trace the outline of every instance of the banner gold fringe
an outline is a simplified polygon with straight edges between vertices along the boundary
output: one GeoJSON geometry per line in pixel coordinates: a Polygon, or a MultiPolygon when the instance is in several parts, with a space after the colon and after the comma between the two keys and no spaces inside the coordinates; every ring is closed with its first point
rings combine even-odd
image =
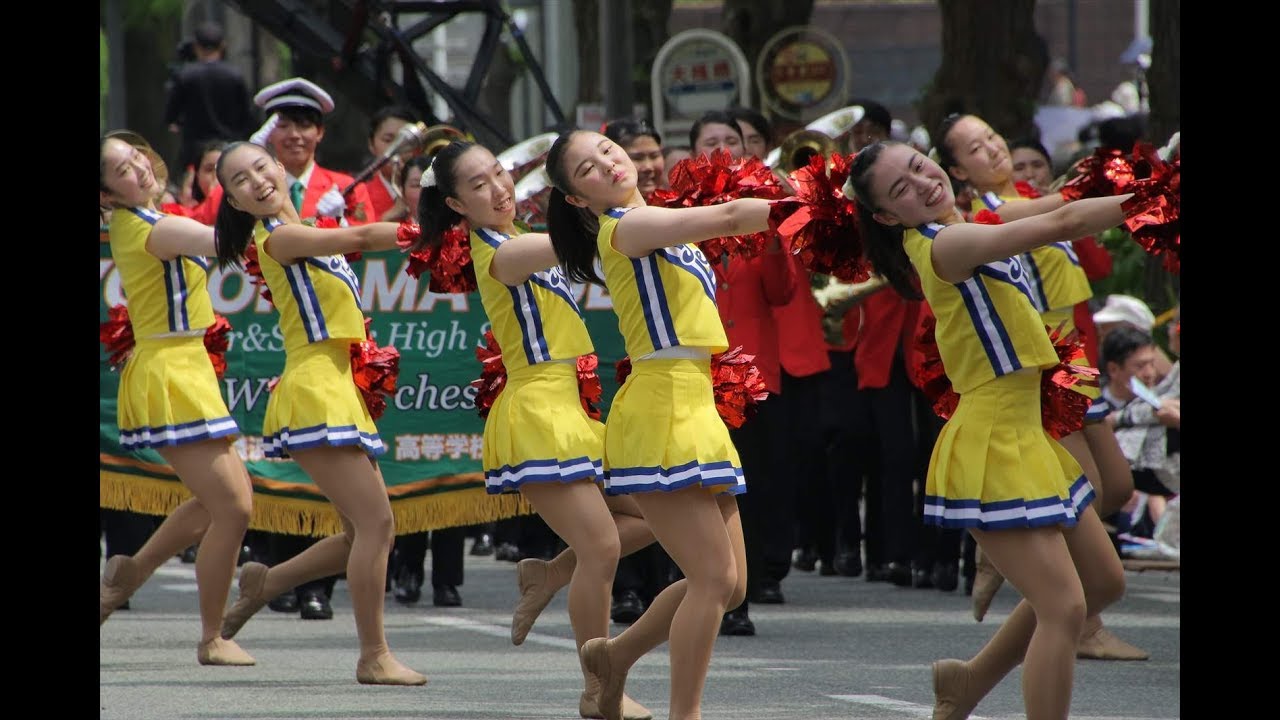
{"type": "MultiPolygon", "coordinates": [[[[490,522],[533,513],[532,507],[518,494],[488,495],[483,486],[402,499],[391,499],[396,534],[401,535],[451,527],[490,522]]],[[[336,509],[329,502],[254,493],[250,528],[269,532],[322,537],[343,531],[336,509]]],[[[179,482],[100,470],[100,507],[156,515],[166,515],[193,495],[179,482]]]]}

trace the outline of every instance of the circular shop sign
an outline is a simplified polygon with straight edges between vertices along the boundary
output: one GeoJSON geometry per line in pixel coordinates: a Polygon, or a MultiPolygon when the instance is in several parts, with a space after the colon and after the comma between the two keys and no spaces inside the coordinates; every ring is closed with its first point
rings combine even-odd
{"type": "Polygon", "coordinates": [[[837,40],[827,32],[809,26],[799,26],[782,30],[767,42],[758,58],[756,73],[760,94],[769,108],[779,115],[795,119],[810,118],[843,104],[848,73],[848,61],[843,49],[837,40]]]}
{"type": "Polygon", "coordinates": [[[694,118],[710,110],[721,110],[740,101],[745,79],[738,66],[747,67],[741,51],[728,37],[716,32],[701,30],[690,30],[673,37],[659,54],[658,75],[666,104],[675,115],[694,118]]]}

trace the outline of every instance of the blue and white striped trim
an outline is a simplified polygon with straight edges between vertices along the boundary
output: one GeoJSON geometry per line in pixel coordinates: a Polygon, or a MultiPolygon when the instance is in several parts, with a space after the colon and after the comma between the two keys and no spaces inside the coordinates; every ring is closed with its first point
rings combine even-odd
{"type": "Polygon", "coordinates": [[[1070,528],[1075,525],[1081,512],[1095,497],[1092,487],[1082,474],[1072,485],[1069,492],[1069,500],[1065,501],[1055,496],[1036,500],[1013,500],[985,503],[975,500],[952,499],[936,496],[927,496],[924,505],[924,523],[947,528],[976,528],[986,530],[1039,527],[1060,524],[1070,528]]]}
{"type": "Polygon", "coordinates": [[[955,285],[962,297],[979,340],[997,377],[1020,370],[1022,366],[1012,341],[982,280],[976,276],[955,285]]]}
{"type": "Polygon", "coordinates": [[[386,447],[377,433],[366,433],[359,431],[355,425],[332,427],[323,424],[299,429],[282,428],[277,432],[262,438],[263,453],[267,457],[288,457],[290,450],[301,450],[323,446],[342,446],[357,445],[369,455],[376,456],[386,453],[386,447]]]}
{"type": "Polygon", "coordinates": [[[298,310],[299,316],[306,333],[309,343],[328,339],[327,327],[319,300],[309,274],[304,263],[296,263],[283,268],[298,310]]]}
{"type": "Polygon", "coordinates": [[[238,434],[239,430],[235,420],[230,416],[216,419],[203,419],[183,424],[152,427],[132,428],[121,428],[119,434],[120,444],[124,450],[131,450],[147,448],[168,447],[238,434]]]}
{"type": "Polygon", "coordinates": [[[353,270],[342,255],[334,255],[323,257],[309,257],[305,259],[305,263],[333,276],[343,282],[352,293],[356,304],[360,305],[360,297],[359,282],[353,270]]]}
{"type": "Polygon", "coordinates": [[[135,207],[130,209],[131,212],[140,218],[152,225],[165,216],[164,214],[145,208],[135,207]]]}
{"type": "Polygon", "coordinates": [[[551,359],[545,336],[539,308],[531,288],[527,282],[517,286],[509,287],[512,298],[516,319],[521,328],[522,342],[528,364],[532,365],[551,359]]]}
{"type": "Polygon", "coordinates": [[[1007,202],[1002,199],[994,192],[989,191],[981,195],[981,200],[989,210],[995,211],[1007,202]]]}
{"type": "Polygon", "coordinates": [[[658,269],[655,254],[651,254],[643,258],[632,258],[631,262],[640,303],[648,330],[651,343],[655,349],[668,347],[679,344],[661,275],[658,269]]]}
{"type": "Polygon", "coordinates": [[[1085,423],[1093,423],[1102,422],[1111,413],[1112,408],[1109,402],[1101,397],[1093,399],[1084,416],[1085,423]]]}
{"type": "Polygon", "coordinates": [[[170,332],[179,332],[191,329],[186,305],[189,293],[187,286],[182,256],[172,260],[162,261],[165,278],[166,294],[168,301],[168,328],[170,332]]]}
{"type": "Polygon", "coordinates": [[[490,494],[518,491],[519,487],[527,483],[548,482],[570,482],[582,479],[598,478],[603,479],[605,475],[601,459],[584,457],[567,460],[532,460],[513,466],[509,465],[485,471],[486,491],[490,494]]]}
{"type": "Polygon", "coordinates": [[[606,211],[607,215],[616,219],[622,218],[625,213],[633,208],[627,207],[615,207],[606,211]]]}
{"type": "Polygon", "coordinates": [[[665,260],[674,266],[693,275],[699,282],[704,292],[711,301],[715,303],[715,280],[709,263],[699,249],[690,245],[685,245],[678,247],[663,248],[653,253],[657,257],[665,260]]]}
{"type": "Polygon", "coordinates": [[[637,492],[672,491],[695,485],[701,485],[707,487],[730,486],[724,491],[736,495],[747,490],[741,467],[735,466],[730,461],[724,461],[702,464],[695,460],[680,466],[666,468],[658,466],[629,468],[611,468],[607,473],[606,488],[607,494],[627,494],[637,492]]]}
{"type": "Polygon", "coordinates": [[[1042,275],[1037,264],[1034,260],[1032,253],[1028,252],[1018,256],[1026,270],[1026,279],[1028,287],[1026,293],[1034,308],[1041,313],[1047,312],[1051,309],[1043,284],[1042,275]]]}

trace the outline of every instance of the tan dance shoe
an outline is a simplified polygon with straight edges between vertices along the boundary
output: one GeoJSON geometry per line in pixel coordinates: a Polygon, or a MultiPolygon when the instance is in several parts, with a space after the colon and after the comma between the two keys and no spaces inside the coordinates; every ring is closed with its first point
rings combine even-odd
{"type": "Polygon", "coordinates": [[[547,581],[548,562],[540,559],[532,558],[519,561],[517,565],[517,579],[520,597],[513,612],[511,631],[511,640],[514,645],[521,645],[537,619],[554,596],[558,588],[550,588],[547,581]]]}
{"type": "Polygon", "coordinates": [[[405,666],[390,655],[385,655],[372,661],[358,663],[356,673],[359,684],[419,686],[427,684],[427,677],[405,666]]]}
{"type": "Polygon", "coordinates": [[[1100,618],[1094,618],[1086,621],[1086,626],[1081,636],[1077,649],[1077,657],[1084,659],[1123,661],[1144,661],[1149,659],[1149,653],[1118,638],[1103,626],[1100,618]]]}
{"type": "Polygon", "coordinates": [[[270,600],[263,592],[269,567],[261,563],[249,562],[243,565],[240,572],[239,580],[240,596],[224,615],[220,633],[221,637],[228,640],[234,637],[246,622],[270,600]]]}
{"type": "MultiPolygon", "coordinates": [[[[653,720],[653,713],[636,701],[624,694],[622,704],[622,714],[623,720],[653,720]]],[[[596,701],[596,695],[585,690],[580,697],[579,710],[580,718],[597,720],[606,717],[599,711],[596,701]]]]}
{"type": "Polygon", "coordinates": [[[125,603],[144,581],[139,568],[131,556],[117,554],[107,560],[100,586],[100,627],[111,613],[125,603]]]}
{"type": "Polygon", "coordinates": [[[932,665],[933,685],[935,696],[935,703],[932,720],[966,720],[981,698],[970,698],[969,694],[967,665],[962,661],[953,659],[936,660],[932,665]]]}
{"type": "Polygon", "coordinates": [[[1004,582],[1004,578],[986,556],[979,547],[975,550],[976,568],[972,597],[973,613],[975,620],[982,622],[996,593],[1004,582]]]}
{"type": "Polygon", "coordinates": [[[224,639],[219,637],[199,645],[197,653],[198,662],[202,665],[223,666],[251,666],[256,664],[256,660],[233,641],[224,639]]]}

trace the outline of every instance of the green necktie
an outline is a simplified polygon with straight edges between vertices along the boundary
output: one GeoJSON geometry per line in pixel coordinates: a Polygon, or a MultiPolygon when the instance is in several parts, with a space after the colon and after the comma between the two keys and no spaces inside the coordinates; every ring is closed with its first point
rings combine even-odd
{"type": "Polygon", "coordinates": [[[295,208],[299,212],[301,212],[305,187],[300,181],[295,181],[290,188],[290,194],[291,200],[295,208]]]}

